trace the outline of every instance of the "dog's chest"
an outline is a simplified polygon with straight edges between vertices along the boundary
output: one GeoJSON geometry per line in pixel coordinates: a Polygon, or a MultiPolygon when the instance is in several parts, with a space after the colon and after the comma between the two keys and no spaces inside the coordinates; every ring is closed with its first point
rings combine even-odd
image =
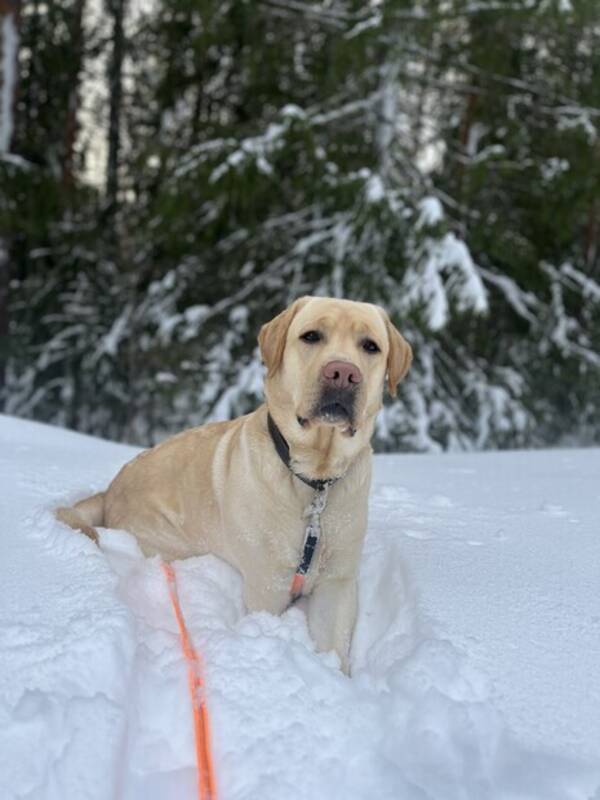
{"type": "Polygon", "coordinates": [[[351,537],[350,519],[343,519],[325,510],[316,517],[308,513],[308,506],[300,512],[281,515],[277,531],[271,531],[269,538],[269,545],[281,573],[287,576],[293,575],[306,558],[307,548],[314,550],[306,573],[306,585],[307,591],[318,576],[329,568],[331,563],[343,548],[344,533],[344,524],[349,523],[345,533],[351,537]]]}
{"type": "MultiPolygon", "coordinates": [[[[227,546],[226,558],[239,567],[247,580],[256,580],[264,587],[271,586],[274,592],[288,591],[295,574],[305,559],[307,530],[311,521],[310,510],[316,495],[311,491],[299,492],[293,483],[283,482],[279,476],[278,480],[269,481],[262,495],[253,492],[250,482],[240,482],[236,502],[221,506],[221,542],[227,546]]],[[[366,503],[366,493],[352,481],[344,480],[330,488],[326,503],[320,514],[319,534],[309,566],[305,573],[304,593],[309,594],[317,579],[324,577],[346,577],[356,568],[349,568],[349,562],[356,559],[356,542],[364,534],[366,515],[362,510],[366,503]]]]}

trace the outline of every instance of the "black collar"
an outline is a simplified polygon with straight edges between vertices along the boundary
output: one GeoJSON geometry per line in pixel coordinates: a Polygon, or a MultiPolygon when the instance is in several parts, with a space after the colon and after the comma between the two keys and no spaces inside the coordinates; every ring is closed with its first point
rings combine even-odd
{"type": "Polygon", "coordinates": [[[325,487],[330,486],[336,482],[339,478],[317,479],[311,479],[301,474],[294,471],[291,466],[289,446],[287,442],[269,412],[267,418],[268,430],[276,451],[281,460],[294,476],[310,487],[317,491],[323,491],[325,487]]]}

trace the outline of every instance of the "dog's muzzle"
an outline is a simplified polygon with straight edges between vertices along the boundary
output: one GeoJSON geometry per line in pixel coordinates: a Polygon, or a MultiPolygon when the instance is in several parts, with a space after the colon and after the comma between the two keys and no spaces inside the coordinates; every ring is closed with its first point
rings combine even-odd
{"type": "Polygon", "coordinates": [[[321,392],[320,396],[313,410],[312,417],[329,424],[334,424],[342,422],[348,423],[352,429],[354,425],[356,394],[356,389],[352,388],[346,388],[324,387],[321,392]]]}

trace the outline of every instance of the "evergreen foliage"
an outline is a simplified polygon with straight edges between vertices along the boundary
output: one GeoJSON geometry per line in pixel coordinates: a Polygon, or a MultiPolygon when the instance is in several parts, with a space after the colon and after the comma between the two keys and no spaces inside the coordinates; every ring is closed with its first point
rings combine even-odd
{"type": "Polygon", "coordinates": [[[9,329],[0,346],[0,397],[6,411],[109,437],[148,444],[183,427],[246,412],[260,400],[262,376],[255,340],[260,325],[302,293],[330,294],[381,303],[414,346],[415,364],[396,401],[387,403],[375,436],[380,450],[482,448],[600,441],[600,46],[600,13],[595,0],[484,0],[350,2],[157,0],[142,7],[119,0],[107,0],[98,16],[81,0],[20,3],[18,77],[11,144],[0,156],[0,254],[5,251],[9,329]],[[91,171],[85,160],[99,141],[105,142],[106,168],[91,171]],[[91,93],[98,97],[95,127],[82,107],[91,93]]]}

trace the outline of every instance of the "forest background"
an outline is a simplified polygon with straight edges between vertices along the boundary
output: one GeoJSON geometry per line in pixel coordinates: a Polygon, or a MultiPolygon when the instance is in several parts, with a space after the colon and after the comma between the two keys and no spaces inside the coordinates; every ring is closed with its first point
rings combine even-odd
{"type": "Polygon", "coordinates": [[[117,440],[147,445],[187,426],[244,413],[260,401],[262,374],[255,338],[260,325],[301,294],[329,294],[381,303],[414,347],[415,365],[395,401],[388,400],[376,431],[378,450],[430,450],[591,444],[600,442],[600,9],[598,0],[385,0],[359,3],[348,0],[49,0],[0,0],[0,410],[117,440]]]}

